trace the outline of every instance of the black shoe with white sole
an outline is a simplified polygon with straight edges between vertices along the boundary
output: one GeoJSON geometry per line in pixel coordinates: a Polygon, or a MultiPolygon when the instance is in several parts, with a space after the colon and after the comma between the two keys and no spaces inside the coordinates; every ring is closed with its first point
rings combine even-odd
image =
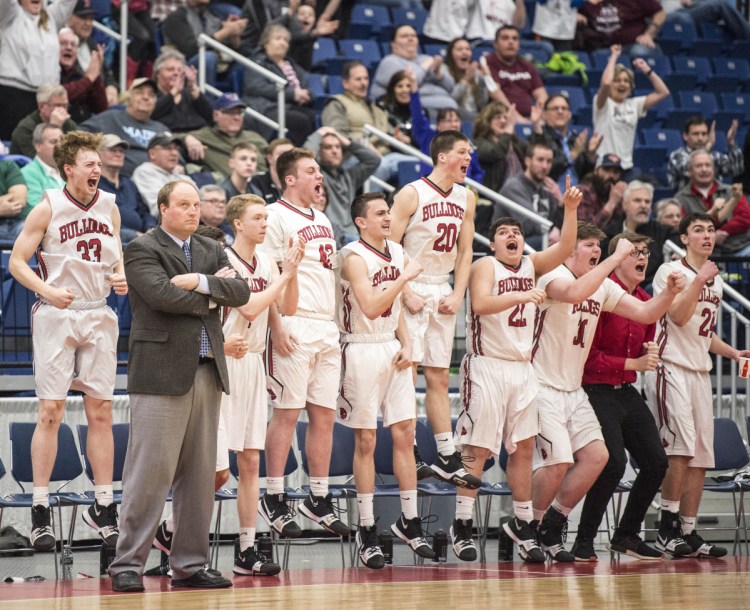
{"type": "Polygon", "coordinates": [[[446,455],[438,454],[436,461],[431,466],[434,475],[446,482],[468,489],[478,489],[481,484],[481,480],[475,476],[468,473],[464,467],[461,454],[457,451],[450,455],[446,455]]]}
{"type": "Polygon", "coordinates": [[[302,532],[300,527],[294,520],[295,511],[288,504],[286,493],[276,494],[272,494],[266,493],[259,501],[259,512],[270,527],[282,538],[296,538],[301,536],[302,532]]]}
{"type": "MultiPolygon", "coordinates": [[[[508,536],[518,545],[520,558],[527,563],[535,564],[544,563],[545,559],[544,553],[540,547],[537,539],[536,528],[527,522],[514,517],[512,520],[503,523],[503,529],[508,536]]],[[[535,526],[538,522],[533,522],[535,526]]]]}
{"type": "Polygon", "coordinates": [[[407,520],[402,513],[398,521],[391,526],[391,530],[397,537],[403,541],[419,556],[427,559],[431,559],[435,558],[435,553],[425,539],[421,527],[421,521],[419,517],[407,520]]]}
{"type": "Polygon", "coordinates": [[[321,526],[328,531],[336,535],[345,537],[350,535],[348,527],[337,517],[332,502],[332,496],[330,493],[325,496],[316,496],[310,493],[299,508],[299,512],[321,526]]]}
{"type": "Polygon", "coordinates": [[[473,523],[471,519],[466,520],[456,519],[450,527],[450,534],[453,550],[456,556],[463,561],[475,561],[477,558],[477,551],[472,536],[473,523]]]}

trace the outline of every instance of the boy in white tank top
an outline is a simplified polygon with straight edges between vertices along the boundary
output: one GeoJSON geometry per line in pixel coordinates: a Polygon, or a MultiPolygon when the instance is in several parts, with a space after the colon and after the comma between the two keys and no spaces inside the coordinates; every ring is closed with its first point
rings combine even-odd
{"type": "Polygon", "coordinates": [[[120,238],[120,215],[113,196],[97,189],[102,167],[98,151],[102,144],[102,136],[76,131],[63,135],[54,150],[54,159],[66,183],[63,189],[46,191],[41,202],[31,211],[11,253],[10,270],[14,278],[41,298],[32,308],[35,381],[39,403],[39,417],[32,441],[32,465],[34,478],[31,540],[36,550],[49,550],[56,544],[50,521],[48,485],[57,453],[57,436],[69,389],[82,390],[89,427],[87,449],[95,480],[95,503],[83,515],[84,521],[98,532],[107,546],[115,547],[119,533],[112,488],[114,450],[112,432],[112,399],[116,375],[118,326],[117,315],[105,304],[111,288],[120,296],[127,293],[120,238]],[[37,250],[40,277],[29,267],[28,261],[37,250]]]}
{"type": "Polygon", "coordinates": [[[593,224],[579,222],[577,248],[564,264],[540,278],[537,287],[547,292],[537,317],[532,360],[540,387],[536,400],[540,425],[533,461],[534,470],[532,492],[534,521],[539,522],[539,539],[541,546],[555,561],[572,562],[576,557],[564,548],[562,539],[568,515],[596,480],[609,458],[598,420],[581,385],[583,371],[601,311],[609,311],[644,324],[653,323],[666,312],[675,296],[684,287],[684,275],[676,273],[669,277],[669,289],[653,299],[643,302],[628,294],[607,276],[635,249],[627,239],[620,240],[614,253],[599,264],[600,251],[599,241],[605,234],[593,224]]]}
{"type": "Polygon", "coordinates": [[[468,281],[473,252],[475,196],[463,186],[471,159],[471,142],[459,131],[447,130],[436,135],[429,146],[434,168],[428,176],[405,186],[395,197],[392,212],[392,239],[403,244],[406,254],[421,264],[425,271],[404,289],[405,318],[412,345],[412,357],[415,378],[417,365],[422,365],[426,383],[426,410],[438,447],[438,456],[431,473],[422,463],[414,446],[421,477],[433,474],[460,487],[477,489],[481,480],[466,471],[453,441],[448,393],[449,371],[457,313],[461,306],[468,281]],[[454,272],[454,284],[451,289],[448,277],[454,272]]]}
{"type": "Polygon", "coordinates": [[[661,362],[655,371],[646,374],[646,394],[668,457],[669,466],[662,484],[661,503],[661,523],[655,547],[673,556],[721,557],[727,554],[727,549],[705,542],[695,529],[704,483],[705,471],[714,465],[713,442],[713,403],[710,377],[711,361],[709,352],[734,360],[750,355],[750,351],[737,350],[723,341],[713,332],[722,299],[723,281],[715,264],[708,260],[715,246],[716,234],[713,217],[709,214],[691,213],[682,219],[679,226],[680,240],[687,250],[684,259],[664,263],[658,270],[653,281],[654,295],[665,290],[665,277],[678,271],[687,275],[687,287],[659,322],[656,331],[656,341],[659,346],[661,362]]]}
{"type": "MultiPolygon", "coordinates": [[[[469,283],[471,307],[467,314],[467,353],[461,365],[461,394],[463,408],[456,425],[455,442],[468,457],[466,467],[476,478],[481,478],[484,464],[492,455],[499,456],[503,443],[509,455],[508,478],[513,497],[514,520],[503,525],[506,532],[518,544],[521,557],[529,563],[541,563],[545,559],[530,523],[533,519],[531,498],[532,458],[535,437],[539,427],[535,399],[538,387],[531,361],[534,321],[538,303],[544,300],[545,292],[535,287],[537,277],[561,265],[573,251],[576,245],[577,211],[582,195],[576,187],[571,188],[569,176],[564,197],[565,213],[560,242],[548,249],[528,256],[523,254],[525,242],[520,221],[509,217],[501,218],[494,222],[490,230],[493,240],[490,246],[494,256],[486,256],[472,265],[469,283]]],[[[472,517],[477,491],[459,488],[457,492],[455,519],[450,529],[453,550],[459,559],[472,562],[477,556],[472,536],[472,517]]]]}

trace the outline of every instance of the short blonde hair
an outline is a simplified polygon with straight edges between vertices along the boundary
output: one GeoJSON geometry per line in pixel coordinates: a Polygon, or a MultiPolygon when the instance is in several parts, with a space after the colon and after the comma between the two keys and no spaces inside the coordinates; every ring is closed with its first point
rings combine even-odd
{"type": "Polygon", "coordinates": [[[243,194],[232,197],[227,204],[226,217],[231,227],[234,227],[234,221],[240,219],[248,208],[253,205],[258,205],[265,206],[265,200],[257,195],[251,194],[243,194]]]}

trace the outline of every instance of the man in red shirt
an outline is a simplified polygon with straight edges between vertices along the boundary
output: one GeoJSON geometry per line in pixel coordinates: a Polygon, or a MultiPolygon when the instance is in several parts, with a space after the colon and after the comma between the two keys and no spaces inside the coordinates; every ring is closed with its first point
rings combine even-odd
{"type": "MultiPolygon", "coordinates": [[[[640,393],[633,385],[636,380],[636,371],[654,370],[658,362],[658,347],[654,340],[655,324],[645,325],[610,312],[602,312],[584,369],[583,387],[598,418],[609,455],[607,464],[587,494],[583,505],[577,539],[573,551],[578,561],[597,561],[593,542],[610,499],[623,475],[627,464],[627,449],[640,467],[618,526],[606,548],[640,559],[660,559],[662,554],[642,541],[639,534],[642,521],[665,476],[668,464],[653,415],[640,393]]],[[[648,236],[625,232],[615,236],[610,242],[609,253],[613,253],[619,240],[625,238],[635,245],[631,255],[621,263],[609,277],[637,299],[645,302],[651,298],[639,285],[644,279],[649,256],[648,236]]]]}
{"type": "Polygon", "coordinates": [[[497,30],[493,46],[495,53],[485,55],[487,67],[491,76],[498,86],[497,90],[489,92],[492,99],[502,102],[509,106],[514,105],[516,110],[521,117],[518,122],[529,124],[532,107],[536,105],[541,109],[548,96],[542,80],[535,66],[518,56],[520,46],[518,29],[510,25],[503,25],[497,30]]]}
{"type": "Polygon", "coordinates": [[[623,53],[632,56],[661,55],[661,51],[656,43],[655,39],[665,20],[665,13],[658,0],[588,0],[578,10],[579,23],[576,34],[576,47],[588,51],[610,47],[615,44],[623,45],[623,53]]]}

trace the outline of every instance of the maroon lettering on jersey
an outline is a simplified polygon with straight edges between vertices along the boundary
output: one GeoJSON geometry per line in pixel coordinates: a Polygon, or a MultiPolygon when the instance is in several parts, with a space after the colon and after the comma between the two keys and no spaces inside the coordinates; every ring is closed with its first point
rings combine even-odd
{"type": "Polygon", "coordinates": [[[534,283],[533,279],[524,277],[509,277],[500,280],[498,283],[498,296],[506,293],[507,292],[524,292],[532,290],[534,287],[534,283]]]}
{"type": "Polygon", "coordinates": [[[268,281],[264,278],[250,278],[250,281],[248,283],[252,293],[256,293],[264,291],[268,286],[268,281]]]}
{"type": "Polygon", "coordinates": [[[700,295],[699,302],[708,302],[718,307],[720,303],[721,299],[708,287],[704,286],[702,290],[700,295]]]}
{"type": "Polygon", "coordinates": [[[586,300],[578,304],[573,305],[572,313],[574,314],[578,312],[589,313],[597,317],[600,313],[601,308],[601,304],[597,301],[593,299],[586,299],[586,300]]]}
{"type": "Polygon", "coordinates": [[[399,277],[401,273],[398,268],[393,266],[389,266],[377,271],[373,277],[372,284],[373,288],[379,286],[381,283],[389,281],[395,281],[399,277]]]}
{"type": "Polygon", "coordinates": [[[105,223],[100,222],[92,218],[85,218],[80,220],[74,221],[61,226],[59,230],[61,244],[69,240],[88,234],[100,234],[112,237],[112,233],[109,226],[105,223]]]}
{"type": "Polygon", "coordinates": [[[310,225],[305,227],[304,227],[298,231],[298,235],[305,238],[309,242],[316,239],[325,239],[336,240],[330,228],[322,225],[310,225]]]}
{"type": "Polygon", "coordinates": [[[464,211],[462,207],[454,203],[445,201],[440,201],[438,202],[428,204],[423,207],[423,221],[441,217],[446,217],[457,218],[462,221],[464,215],[464,211]]]}

